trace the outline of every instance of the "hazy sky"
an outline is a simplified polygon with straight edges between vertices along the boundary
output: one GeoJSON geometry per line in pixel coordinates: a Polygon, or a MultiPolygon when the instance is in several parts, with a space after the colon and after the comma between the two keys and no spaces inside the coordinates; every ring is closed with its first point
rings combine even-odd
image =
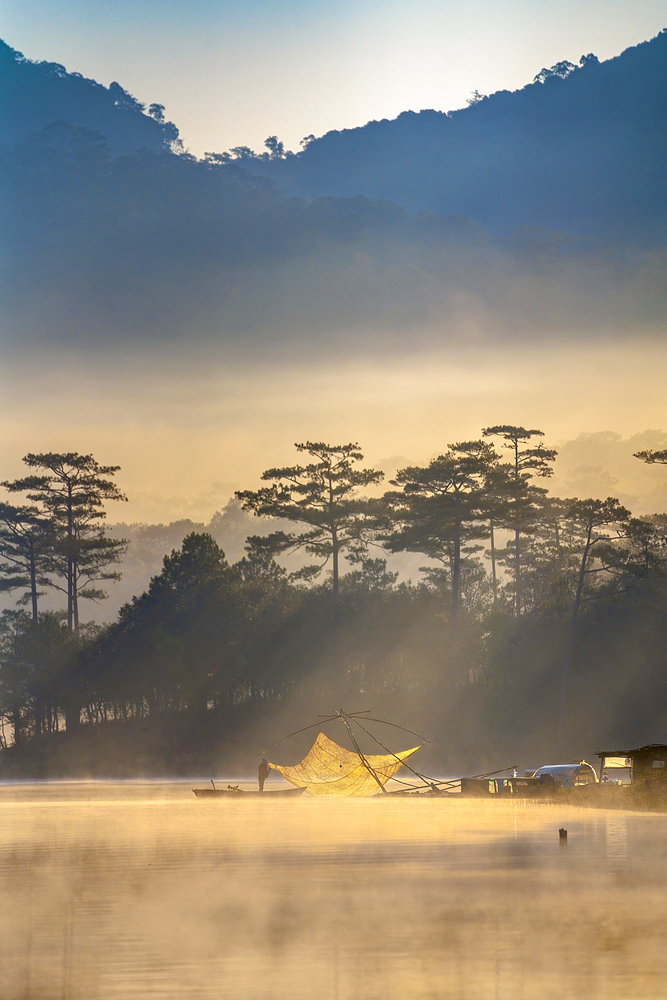
{"type": "MultiPolygon", "coordinates": [[[[176,353],[158,358],[153,353],[100,357],[96,367],[67,355],[27,365],[0,379],[0,469],[9,480],[23,473],[22,454],[41,450],[93,452],[100,461],[121,464],[118,480],[131,498],[128,505],[114,505],[110,519],[165,521],[186,517],[208,519],[237,488],[256,488],[263,469],[294,462],[294,442],[307,440],[360,441],[369,465],[380,465],[390,477],[402,465],[426,462],[451,442],[479,437],[482,427],[505,422],[543,429],[551,446],[582,433],[609,429],[626,436],[667,426],[663,388],[667,379],[667,354],[661,339],[629,344],[584,343],[514,348],[508,351],[431,352],[404,357],[342,357],[339,363],[235,363],[190,365],[176,353]]],[[[657,469],[656,484],[665,482],[665,470],[657,469]]]]}
{"type": "Polygon", "coordinates": [[[359,125],[371,119],[394,117],[404,110],[461,108],[474,88],[484,93],[524,86],[542,68],[565,58],[576,63],[582,54],[593,52],[602,60],[657,34],[667,23],[667,0],[458,0],[233,0],[0,0],[0,37],[30,58],[58,62],[106,85],[115,79],[142,101],[163,103],[191,152],[219,151],[242,143],[260,149],[267,134],[277,134],[294,150],[306,134],[359,125]]]}

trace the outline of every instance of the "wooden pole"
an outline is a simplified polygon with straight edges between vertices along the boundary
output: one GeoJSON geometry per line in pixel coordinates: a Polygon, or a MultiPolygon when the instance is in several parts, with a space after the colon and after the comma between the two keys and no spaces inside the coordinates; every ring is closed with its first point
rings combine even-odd
{"type": "Polygon", "coordinates": [[[386,789],[375,771],[371,766],[363,754],[347,720],[346,715],[341,708],[337,714],[345,726],[356,750],[363,764],[372,775],[383,793],[388,794],[386,789]]]}
{"type": "Polygon", "coordinates": [[[403,760],[390,750],[361,724],[358,719],[355,719],[356,724],[373,739],[383,749],[397,760],[417,777],[425,783],[428,787],[432,786],[433,782],[429,780],[423,775],[415,770],[403,760]]]}

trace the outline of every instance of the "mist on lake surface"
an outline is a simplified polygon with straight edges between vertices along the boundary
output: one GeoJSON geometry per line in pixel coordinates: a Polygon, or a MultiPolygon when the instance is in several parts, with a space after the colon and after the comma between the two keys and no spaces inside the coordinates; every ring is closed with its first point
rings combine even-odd
{"type": "Polygon", "coordinates": [[[5,1000],[99,1000],[238,998],[433,1000],[663,999],[667,961],[663,930],[667,913],[667,817],[521,802],[387,797],[353,800],[195,800],[189,783],[7,784],[0,786],[0,865],[2,902],[0,936],[0,996],[5,1000]],[[558,829],[568,829],[567,847],[560,846],[558,829]]]}

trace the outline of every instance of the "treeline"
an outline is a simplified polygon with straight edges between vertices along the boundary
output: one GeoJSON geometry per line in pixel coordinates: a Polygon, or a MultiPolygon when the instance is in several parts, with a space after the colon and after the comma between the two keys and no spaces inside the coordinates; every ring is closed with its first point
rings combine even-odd
{"type": "MultiPolygon", "coordinates": [[[[31,475],[2,485],[29,502],[0,508],[3,589],[17,592],[26,608],[2,613],[0,644],[0,708],[4,745],[29,743],[65,729],[97,728],[128,720],[151,722],[185,717],[203,723],[249,707],[261,713],[298,701],[316,707],[364,702],[394,711],[399,717],[424,716],[451,740],[471,740],[473,730],[502,745],[579,737],[586,726],[589,738],[649,739],[663,723],[667,580],[665,576],[667,517],[636,518],[615,499],[555,499],[543,488],[557,458],[539,430],[498,424],[485,430],[478,440],[455,443],[427,465],[400,469],[383,494],[381,472],[364,467],[359,445],[297,444],[300,462],[264,472],[262,488],[236,494],[246,510],[284,525],[284,529],[247,538],[245,556],[232,565],[209,533],[193,532],[168,556],[147,590],[122,608],[117,620],[103,629],[80,622],[79,602],[104,598],[103,581],[115,578],[125,544],[104,532],[104,503],[125,499],[112,480],[118,467],[99,465],[91,455],[26,455],[31,475]],[[387,552],[420,552],[426,561],[420,581],[403,582],[387,568],[387,552]],[[62,612],[40,612],[37,601],[48,587],[63,594],[62,612]],[[298,550],[307,557],[291,574],[279,560],[298,550]]],[[[667,452],[637,453],[646,462],[667,462],[667,452]]]]}
{"type": "Polygon", "coordinates": [[[104,134],[115,154],[120,155],[139,149],[147,149],[156,152],[178,147],[178,129],[170,122],[165,121],[163,105],[151,104],[147,109],[115,81],[108,88],[75,72],[69,72],[60,64],[29,59],[0,40],[0,89],[4,97],[0,119],[0,146],[12,146],[53,123],[65,122],[104,134]]]}

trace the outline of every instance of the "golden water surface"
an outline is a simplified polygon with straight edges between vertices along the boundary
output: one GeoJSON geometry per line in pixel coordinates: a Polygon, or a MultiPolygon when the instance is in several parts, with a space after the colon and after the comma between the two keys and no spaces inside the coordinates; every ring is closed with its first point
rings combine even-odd
{"type": "Polygon", "coordinates": [[[184,783],[0,784],[0,997],[4,1000],[204,1000],[320,1000],[571,1000],[665,1000],[667,991],[667,816],[593,810],[509,801],[380,797],[367,800],[197,800],[184,783]],[[567,847],[560,847],[558,828],[568,829],[567,847]]]}

